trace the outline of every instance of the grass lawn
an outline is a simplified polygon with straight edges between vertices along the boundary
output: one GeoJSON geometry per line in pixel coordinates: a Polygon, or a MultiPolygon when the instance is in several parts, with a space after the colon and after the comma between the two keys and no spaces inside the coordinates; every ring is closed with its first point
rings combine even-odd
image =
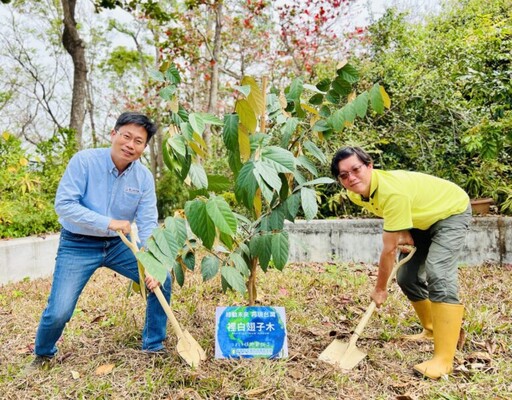
{"type": "Polygon", "coordinates": [[[217,306],[243,305],[247,302],[242,296],[230,292],[222,294],[218,280],[202,283],[198,272],[188,276],[184,288],[175,286],[172,307],[182,326],[190,332],[207,352],[208,359],[195,371],[182,361],[175,350],[176,339],[169,325],[168,354],[153,356],[139,352],[145,307],[139,295],[126,297],[127,280],[106,269],[97,272],[84,290],[73,317],[59,342],[59,353],[52,368],[24,378],[23,369],[31,361],[35,331],[49,292],[51,279],[41,279],[0,286],[0,397],[7,399],[254,399],[480,399],[512,399],[512,266],[496,266],[464,267],[460,269],[461,299],[466,308],[463,330],[456,356],[454,373],[447,379],[432,381],[415,376],[411,366],[431,357],[433,346],[431,342],[413,343],[400,339],[401,335],[418,332],[419,326],[412,308],[394,282],[388,301],[372,317],[356,345],[369,355],[352,370],[344,371],[318,360],[318,356],[335,337],[346,342],[369,303],[369,294],[376,276],[376,266],[361,264],[289,264],[282,273],[274,270],[258,275],[259,304],[286,307],[289,358],[277,360],[215,360],[214,355],[215,310],[217,306]]]}

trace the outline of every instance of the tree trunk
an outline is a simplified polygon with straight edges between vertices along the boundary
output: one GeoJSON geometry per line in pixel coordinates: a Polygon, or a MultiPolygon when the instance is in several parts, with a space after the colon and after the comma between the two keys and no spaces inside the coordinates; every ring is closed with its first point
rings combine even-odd
{"type": "MultiPolygon", "coordinates": [[[[215,28],[213,48],[211,63],[211,78],[207,113],[217,114],[218,91],[219,81],[219,61],[222,45],[221,37],[222,29],[222,14],[223,0],[219,0],[214,6],[215,18],[215,28]]],[[[208,149],[210,149],[210,141],[211,131],[209,127],[205,131],[203,136],[208,149]]]]}
{"type": "Polygon", "coordinates": [[[71,56],[73,61],[74,69],[72,99],[70,121],[70,128],[75,130],[78,147],[82,148],[82,137],[86,106],[86,93],[87,67],[85,57],[85,45],[79,35],[75,18],[75,14],[76,0],[61,0],[63,8],[63,18],[64,27],[62,37],[62,42],[65,49],[71,56]]]}

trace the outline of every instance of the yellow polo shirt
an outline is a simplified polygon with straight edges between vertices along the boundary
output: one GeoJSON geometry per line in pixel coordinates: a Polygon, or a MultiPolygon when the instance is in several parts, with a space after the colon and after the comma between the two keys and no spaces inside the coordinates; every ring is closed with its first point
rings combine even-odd
{"type": "Polygon", "coordinates": [[[392,232],[414,228],[426,230],[438,221],[465,211],[469,205],[469,198],[465,191],[452,182],[436,177],[422,173],[398,170],[394,171],[374,170],[372,172],[370,188],[370,199],[365,199],[360,195],[348,190],[348,196],[352,202],[368,210],[374,214],[384,219],[384,230],[392,232]]]}

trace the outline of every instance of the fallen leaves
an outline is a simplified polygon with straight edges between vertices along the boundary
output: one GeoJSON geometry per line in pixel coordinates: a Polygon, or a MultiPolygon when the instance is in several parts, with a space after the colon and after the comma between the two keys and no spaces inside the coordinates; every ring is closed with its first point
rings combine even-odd
{"type": "Polygon", "coordinates": [[[98,367],[95,372],[95,375],[100,376],[102,376],[110,374],[113,370],[115,366],[115,364],[105,364],[98,367]]]}

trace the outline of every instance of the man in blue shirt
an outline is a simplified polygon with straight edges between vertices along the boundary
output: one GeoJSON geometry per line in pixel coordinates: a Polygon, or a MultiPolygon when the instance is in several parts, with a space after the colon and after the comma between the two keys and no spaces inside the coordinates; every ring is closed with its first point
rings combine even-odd
{"type": "MultiPolygon", "coordinates": [[[[130,235],[132,222],[136,221],[140,243],[143,247],[153,229],[158,225],[157,219],[156,196],[152,174],[139,160],[145,148],[157,129],[147,116],[132,112],[127,112],[120,115],[111,134],[111,148],[88,149],[78,152],[70,161],[58,187],[55,203],[55,209],[62,227],[51,292],[37,331],[34,350],[36,357],[30,366],[41,367],[48,363],[57,351],[56,343],[71,317],[81,292],[92,275],[98,268],[105,266],[138,283],[139,277],[137,262],[132,252],[119,238],[117,230],[130,235]]],[[[167,316],[152,292],[147,299],[146,315],[142,338],[142,350],[149,352],[163,351],[166,334],[167,316]]],[[[161,289],[168,302],[171,294],[171,282],[169,274],[161,289]]],[[[147,275],[145,281],[147,288],[152,291],[160,283],[147,275]]]]}

